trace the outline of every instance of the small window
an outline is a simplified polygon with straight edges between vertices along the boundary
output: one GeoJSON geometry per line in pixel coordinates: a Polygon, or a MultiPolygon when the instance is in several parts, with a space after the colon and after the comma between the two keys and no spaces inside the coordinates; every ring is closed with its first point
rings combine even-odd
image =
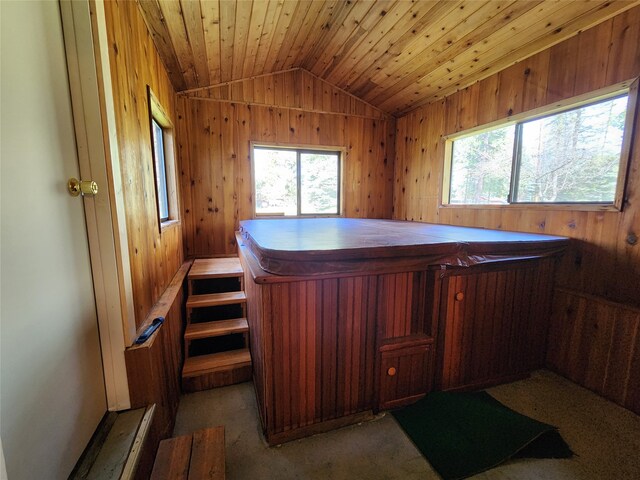
{"type": "Polygon", "coordinates": [[[561,112],[526,119],[473,134],[458,136],[448,140],[449,162],[449,174],[445,178],[443,203],[464,205],[539,204],[615,204],[623,182],[628,152],[625,148],[625,126],[630,106],[630,93],[626,91],[590,103],[566,108],[561,112]]]}
{"type": "Polygon", "coordinates": [[[149,87],[148,94],[150,116],[151,138],[153,157],[153,166],[158,219],[160,230],[164,227],[176,222],[178,218],[177,194],[175,169],[174,146],[173,126],[168,116],[149,87]]]}
{"type": "Polygon", "coordinates": [[[255,202],[255,211],[257,216],[319,216],[340,214],[340,151],[298,149],[290,148],[254,146],[253,151],[255,202]]]}
{"type": "Polygon", "coordinates": [[[154,160],[157,197],[158,201],[159,217],[161,222],[169,221],[168,189],[167,187],[165,153],[164,134],[162,127],[158,124],[156,120],[152,118],[153,141],[154,151],[154,160]]]}

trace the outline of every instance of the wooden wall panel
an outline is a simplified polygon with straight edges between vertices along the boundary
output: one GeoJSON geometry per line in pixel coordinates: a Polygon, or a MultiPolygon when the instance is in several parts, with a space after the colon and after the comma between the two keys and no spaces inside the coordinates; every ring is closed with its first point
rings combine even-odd
{"type": "Polygon", "coordinates": [[[185,96],[192,98],[203,98],[217,100],[224,102],[237,102],[270,107],[283,107],[311,112],[329,113],[385,119],[391,116],[358,98],[302,69],[293,69],[287,71],[239,80],[211,87],[185,92],[185,96]]]}
{"type": "MultiPolygon", "coordinates": [[[[596,211],[526,207],[468,208],[439,206],[444,160],[444,136],[480,125],[640,76],[640,8],[636,7],[591,29],[512,66],[438,102],[419,109],[397,120],[394,199],[394,218],[429,222],[564,235],[572,238],[572,242],[558,269],[557,283],[585,297],[571,316],[564,315],[555,319],[560,322],[575,321],[577,325],[595,325],[609,332],[613,326],[606,320],[608,300],[640,307],[640,244],[626,241],[631,236],[640,234],[640,119],[636,121],[624,208],[622,212],[596,211]]],[[[577,352],[550,359],[550,366],[561,372],[571,372],[572,378],[586,386],[602,392],[601,381],[607,383],[606,390],[616,392],[609,397],[621,403],[621,391],[626,388],[629,399],[640,397],[640,386],[604,372],[596,356],[605,346],[599,344],[590,350],[580,349],[580,362],[577,352]],[[585,371],[578,371],[574,363],[578,362],[585,371]]],[[[549,338],[550,344],[562,350],[572,344],[573,330],[556,326],[549,338]]],[[[623,341],[619,355],[638,355],[623,341]]],[[[554,308],[562,310],[565,296],[557,295],[554,308]]],[[[614,328],[616,339],[623,334],[614,328]]],[[[625,400],[627,407],[634,401],[625,400]]]]}
{"type": "Polygon", "coordinates": [[[343,211],[348,217],[391,218],[395,120],[353,115],[336,114],[351,105],[356,112],[359,107],[349,96],[330,93],[326,112],[296,108],[272,107],[243,101],[272,94],[272,104],[311,106],[316,104],[315,91],[324,91],[326,84],[317,82],[313,77],[291,72],[231,85],[224,96],[234,101],[178,97],[178,149],[181,167],[180,174],[183,195],[184,247],[186,256],[199,256],[236,253],[235,233],[239,220],[252,218],[253,212],[250,142],[278,143],[295,145],[344,147],[347,152],[343,161],[343,211]]]}
{"type": "Polygon", "coordinates": [[[159,234],[148,104],[146,89],[148,84],[175,125],[175,93],[165,69],[158,55],[136,2],[111,1],[105,3],[105,9],[113,93],[115,107],[116,129],[126,217],[136,326],[140,327],[152,307],[160,297],[183,261],[183,251],[180,225],[173,225],[159,234]]]}
{"type": "Polygon", "coordinates": [[[554,312],[552,317],[547,362],[554,369],[574,381],[640,414],[640,377],[638,373],[640,366],[640,310],[611,302],[607,302],[567,290],[561,289],[556,292],[554,312]]]}

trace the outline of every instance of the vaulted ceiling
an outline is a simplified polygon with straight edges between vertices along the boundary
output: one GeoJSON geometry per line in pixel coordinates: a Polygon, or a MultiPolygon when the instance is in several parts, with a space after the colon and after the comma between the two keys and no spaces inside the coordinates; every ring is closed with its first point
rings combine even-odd
{"type": "Polygon", "coordinates": [[[639,0],[614,1],[526,0],[441,0],[437,1],[407,0],[137,0],[176,90],[183,91],[295,68],[301,68],[393,115],[401,115],[423,104],[435,101],[638,4],[639,0]]]}

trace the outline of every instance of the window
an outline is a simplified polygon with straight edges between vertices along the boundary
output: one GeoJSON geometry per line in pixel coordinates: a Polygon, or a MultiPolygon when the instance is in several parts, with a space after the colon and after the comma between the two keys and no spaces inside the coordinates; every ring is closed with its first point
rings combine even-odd
{"type": "Polygon", "coordinates": [[[177,222],[178,216],[174,151],[173,126],[169,118],[148,86],[148,97],[150,114],[151,140],[153,156],[153,166],[158,219],[160,231],[167,226],[177,222]]]}
{"type": "Polygon", "coordinates": [[[164,135],[162,127],[158,124],[156,120],[152,118],[153,143],[154,151],[154,163],[156,182],[156,186],[159,214],[160,221],[163,222],[169,220],[169,211],[166,174],[164,135]]]}
{"type": "Polygon", "coordinates": [[[277,147],[253,146],[253,156],[255,199],[255,212],[257,216],[269,216],[340,215],[340,151],[298,149],[277,147]]]}
{"type": "Polygon", "coordinates": [[[562,111],[547,115],[527,118],[517,122],[492,128],[478,133],[464,134],[447,139],[447,160],[443,200],[444,204],[476,205],[509,204],[614,204],[622,187],[628,152],[625,148],[625,125],[630,95],[628,90],[587,104],[565,107],[562,111]]]}

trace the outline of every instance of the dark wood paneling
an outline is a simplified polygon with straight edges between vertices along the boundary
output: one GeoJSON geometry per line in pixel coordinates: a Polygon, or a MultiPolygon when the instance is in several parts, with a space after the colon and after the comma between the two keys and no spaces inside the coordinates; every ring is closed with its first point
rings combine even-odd
{"type": "Polygon", "coordinates": [[[550,367],[570,379],[635,412],[640,414],[640,350],[640,310],[567,290],[556,290],[554,310],[551,322],[547,360],[550,367]]]}
{"type": "Polygon", "coordinates": [[[175,123],[175,93],[145,25],[136,2],[105,2],[105,10],[116,124],[116,131],[125,209],[136,327],[140,327],[152,307],[156,303],[183,261],[182,241],[180,225],[176,225],[159,232],[150,130],[149,109],[146,90],[148,84],[171,120],[175,123]]]}
{"type": "Polygon", "coordinates": [[[271,301],[266,314],[269,318],[269,330],[266,335],[272,344],[267,347],[272,361],[266,367],[266,375],[273,383],[272,404],[267,406],[267,418],[274,418],[273,430],[266,432],[270,435],[372,409],[374,347],[375,335],[375,312],[369,306],[370,299],[375,298],[376,277],[353,277],[316,281],[283,283],[259,287],[268,291],[271,301]]]}
{"type": "Polygon", "coordinates": [[[524,375],[544,365],[555,259],[548,258],[533,262],[517,263],[506,266],[478,267],[462,270],[453,270],[445,274],[441,298],[440,331],[439,335],[440,355],[439,387],[444,390],[480,387],[524,375]]]}
{"type": "Polygon", "coordinates": [[[431,390],[433,375],[433,345],[432,341],[423,340],[418,342],[412,342],[408,344],[391,345],[381,349],[380,362],[378,404],[380,409],[386,409],[395,408],[405,404],[411,403],[422,397],[431,390]]]}
{"type": "Polygon", "coordinates": [[[265,284],[255,284],[253,273],[259,269],[254,258],[241,246],[240,253],[245,271],[245,290],[248,301],[248,316],[254,376],[260,412],[267,440],[272,443],[281,442],[354,421],[362,420],[373,407],[374,379],[374,365],[376,353],[376,299],[378,291],[377,276],[361,276],[265,284]]]}
{"type": "Polygon", "coordinates": [[[252,369],[250,364],[249,366],[235,367],[229,370],[208,373],[190,377],[184,377],[182,381],[182,389],[184,393],[196,392],[250,381],[252,377],[252,369]]]}
{"type": "MultiPolygon", "coordinates": [[[[245,104],[248,91],[231,89],[229,95],[235,103],[203,99],[178,98],[178,149],[181,168],[180,175],[183,194],[184,247],[186,256],[199,256],[236,253],[235,233],[238,229],[240,220],[252,218],[254,212],[250,152],[250,142],[278,143],[295,145],[343,147],[346,152],[343,162],[343,176],[342,187],[344,215],[350,217],[391,218],[395,121],[305,110],[308,103],[305,98],[317,89],[312,83],[309,90],[300,90],[306,83],[296,83],[295,78],[283,83],[274,78],[273,107],[245,104]],[[302,110],[284,107],[296,99],[301,97],[302,110]]],[[[265,77],[254,85],[264,84],[271,79],[265,77]]]]}
{"type": "Polygon", "coordinates": [[[138,478],[148,478],[159,441],[172,435],[179,401],[181,373],[183,358],[183,344],[184,302],[185,296],[184,281],[191,262],[185,262],[178,271],[165,291],[149,313],[144,323],[148,324],[156,317],[163,316],[165,321],[144,344],[126,348],[125,357],[131,404],[131,408],[140,408],[155,404],[156,408],[149,435],[148,441],[145,446],[138,471],[138,478]]]}
{"type": "Polygon", "coordinates": [[[396,337],[402,337],[420,332],[416,329],[412,328],[413,324],[417,323],[418,319],[413,319],[413,305],[412,305],[414,281],[414,272],[383,275],[379,276],[379,282],[381,294],[377,297],[378,305],[378,312],[380,319],[378,324],[380,329],[380,339],[386,339],[396,337]]]}
{"type": "Polygon", "coordinates": [[[265,374],[266,363],[271,359],[266,357],[266,351],[264,327],[264,305],[269,301],[264,297],[265,293],[264,288],[254,282],[250,272],[257,267],[248,265],[253,259],[252,255],[246,256],[246,249],[241,248],[242,243],[239,237],[239,242],[238,254],[244,271],[243,285],[247,300],[246,316],[249,327],[249,340],[252,362],[254,389],[256,393],[258,410],[261,418],[262,424],[266,425],[267,418],[266,401],[270,394],[266,391],[271,389],[271,383],[266,381],[265,374]]]}
{"type": "Polygon", "coordinates": [[[380,291],[377,300],[377,323],[379,331],[378,337],[381,343],[391,343],[402,337],[419,336],[426,336],[434,338],[436,334],[438,305],[436,294],[439,284],[433,271],[419,271],[380,275],[378,279],[380,291]]]}

